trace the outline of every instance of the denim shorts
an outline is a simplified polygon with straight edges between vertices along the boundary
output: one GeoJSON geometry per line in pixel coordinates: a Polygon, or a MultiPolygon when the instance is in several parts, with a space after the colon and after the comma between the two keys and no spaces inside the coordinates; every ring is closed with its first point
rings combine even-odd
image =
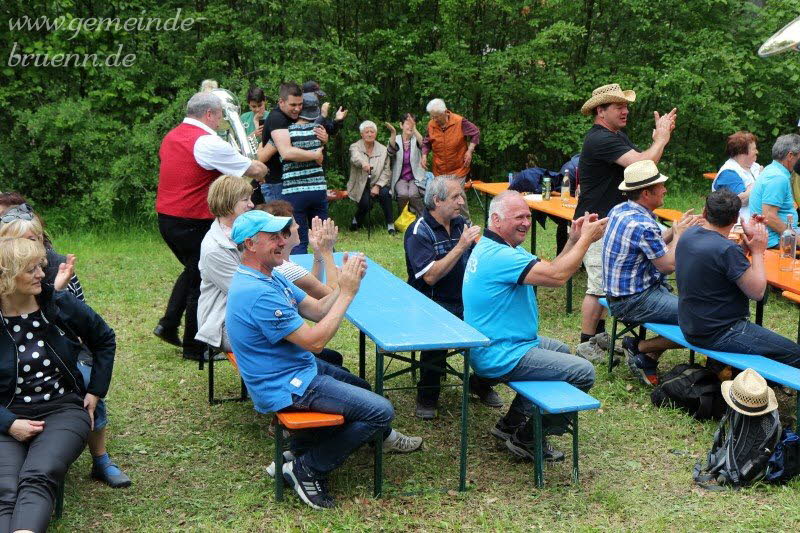
{"type": "MultiPolygon", "coordinates": [[[[93,430],[96,431],[104,428],[108,424],[107,411],[105,401],[101,398],[97,403],[94,414],[94,426],[93,430]]],[[[83,377],[85,387],[88,387],[92,368],[90,362],[79,360],[77,366],[83,377]]]]}
{"type": "Polygon", "coordinates": [[[660,283],[633,295],[622,297],[621,300],[613,301],[609,300],[609,308],[613,316],[621,320],[638,323],[648,322],[678,325],[678,297],[670,291],[668,286],[660,283]]]}

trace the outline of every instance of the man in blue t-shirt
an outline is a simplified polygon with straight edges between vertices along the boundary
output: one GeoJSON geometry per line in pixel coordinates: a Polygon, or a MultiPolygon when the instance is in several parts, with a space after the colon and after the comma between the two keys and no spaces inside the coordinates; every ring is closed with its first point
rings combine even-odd
{"type": "Polygon", "coordinates": [[[780,235],[787,227],[787,215],[795,215],[794,202],[791,185],[791,172],[794,166],[800,159],[800,135],[794,134],[788,134],[778,137],[772,148],[772,163],[766,166],[756,181],[750,197],[750,207],[753,214],[763,215],[769,233],[768,242],[768,248],[778,247],[780,235]]]}
{"type": "MultiPolygon", "coordinates": [[[[520,246],[525,240],[531,225],[530,210],[521,195],[514,191],[506,191],[492,199],[489,210],[489,226],[470,256],[464,276],[463,295],[465,321],[490,339],[490,346],[471,349],[470,362],[476,374],[500,383],[535,380],[550,381],[565,381],[585,391],[594,384],[595,368],[587,360],[570,354],[565,343],[538,335],[538,308],[534,286],[560,287],[577,271],[590,244],[601,238],[607,222],[589,214],[574,221],[568,241],[562,252],[552,263],[538,259],[520,246]]],[[[517,393],[506,415],[491,430],[492,435],[504,441],[511,452],[521,457],[533,460],[535,456],[531,417],[533,404],[517,393]]],[[[557,415],[543,417],[543,434],[563,434],[563,419],[557,415]]],[[[554,449],[543,439],[544,456],[548,461],[563,460],[564,454],[554,449]]]]}
{"type": "MultiPolygon", "coordinates": [[[[474,226],[467,227],[465,220],[459,213],[464,203],[463,189],[459,180],[438,175],[428,186],[425,193],[425,211],[405,232],[404,245],[409,284],[456,316],[463,319],[462,285],[465,267],[476,238],[480,237],[480,227],[474,226]]],[[[447,350],[421,351],[420,362],[431,366],[420,370],[415,413],[417,417],[428,420],[436,417],[440,388],[440,381],[443,374],[447,350]]],[[[470,390],[487,406],[501,408],[503,404],[498,394],[487,384],[473,374],[470,380],[470,390]]]]}
{"type": "Polygon", "coordinates": [[[764,224],[756,220],[744,221],[743,243],[752,256],[749,262],[741,247],[727,238],[738,218],[742,200],[730,190],[721,189],[713,192],[707,197],[704,211],[705,225],[686,229],[676,249],[676,275],[679,292],[679,325],[687,340],[696,346],[727,352],[762,355],[796,367],[800,367],[800,345],[776,333],[749,321],[749,299],[762,300],[767,286],[764,262],[767,234],[764,224]]]}
{"type": "Polygon", "coordinates": [[[326,476],[359,447],[380,432],[384,434],[383,449],[387,452],[410,452],[421,448],[422,438],[403,436],[389,426],[395,414],[391,403],[385,398],[371,392],[367,382],[342,369],[315,358],[312,352],[320,352],[337,332],[345,312],[358,290],[366,269],[364,258],[357,255],[346,260],[341,270],[338,288],[320,300],[307,295],[273,269],[283,262],[281,254],[289,234],[292,217],[278,217],[255,209],[239,216],[233,224],[231,239],[243,250],[242,262],[233,277],[228,294],[225,324],[241,375],[253,400],[256,410],[263,413],[285,410],[314,411],[344,415],[345,424],[334,429],[304,430],[292,438],[289,452],[284,452],[283,476],[306,504],[317,509],[334,507],[335,503],[327,491],[326,476]],[[315,321],[314,325],[305,324],[303,318],[315,321]]]}

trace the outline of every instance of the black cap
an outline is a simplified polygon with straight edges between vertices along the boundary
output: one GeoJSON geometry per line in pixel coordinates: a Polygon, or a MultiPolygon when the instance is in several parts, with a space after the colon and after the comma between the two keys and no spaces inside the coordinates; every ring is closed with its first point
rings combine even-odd
{"type": "Polygon", "coordinates": [[[302,85],[302,89],[303,93],[314,93],[320,98],[324,98],[327,94],[321,90],[320,86],[317,82],[313,80],[309,80],[302,85]]]}

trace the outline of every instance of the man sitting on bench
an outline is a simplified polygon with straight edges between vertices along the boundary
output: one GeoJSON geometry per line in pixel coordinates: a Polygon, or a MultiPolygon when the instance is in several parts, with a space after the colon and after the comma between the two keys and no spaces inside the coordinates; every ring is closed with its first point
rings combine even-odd
{"type": "Polygon", "coordinates": [[[736,222],[741,204],[739,197],[728,189],[721,189],[711,193],[707,198],[704,210],[705,225],[687,229],[681,239],[676,251],[678,265],[676,275],[679,292],[679,324],[686,339],[696,346],[727,352],[762,355],[795,367],[800,367],[800,345],[774,332],[749,321],[749,299],[762,300],[767,286],[764,263],[764,253],[768,240],[768,234],[764,224],[756,220],[743,221],[743,243],[753,258],[749,262],[742,248],[727,237],[736,222]]]}
{"type": "MultiPolygon", "coordinates": [[[[604,237],[602,259],[604,285],[611,314],[621,321],[638,323],[651,322],[670,324],[678,324],[678,300],[666,283],[666,276],[675,270],[675,247],[683,230],[691,225],[700,223],[699,217],[692,215],[690,210],[671,228],[663,232],[653,211],[663,205],[667,190],[663,183],[669,178],[661,174],[652,160],[642,160],[629,165],[624,172],[624,180],[618,188],[627,193],[628,200],[615,206],[609,213],[608,229],[604,237]]],[[[665,350],[681,346],[661,336],[650,339],[625,338],[622,343],[631,372],[647,386],[658,385],[657,360],[665,350]]]]}
{"type": "MultiPolygon", "coordinates": [[[[538,308],[534,286],[560,287],[578,270],[590,244],[601,239],[607,220],[598,220],[596,215],[587,215],[574,221],[568,241],[561,254],[552,262],[540,260],[521,247],[531,226],[531,212],[519,192],[507,191],[495,196],[489,207],[489,226],[471,254],[466,267],[463,286],[464,320],[490,339],[490,346],[471,349],[471,364],[476,374],[499,383],[514,381],[564,381],[587,392],[596,378],[593,365],[585,359],[571,355],[565,343],[538,335],[538,308]]],[[[535,458],[534,428],[530,418],[533,411],[533,403],[518,393],[505,416],[498,421],[490,433],[504,442],[513,454],[531,460],[535,458]]],[[[555,435],[564,433],[562,416],[544,416],[543,420],[543,435],[555,435]]],[[[550,461],[563,460],[565,454],[554,449],[543,439],[543,459],[550,461]]]]}
{"type": "Polygon", "coordinates": [[[274,216],[258,209],[238,216],[233,225],[231,239],[243,250],[242,263],[236,270],[229,289],[225,325],[242,376],[258,412],[269,413],[286,409],[341,414],[345,419],[344,425],[316,430],[304,430],[293,436],[290,456],[284,455],[283,475],[305,503],[316,509],[330,508],[336,505],[327,491],[327,474],[342,464],[349,455],[380,432],[384,433],[383,448],[385,452],[410,452],[421,448],[422,438],[405,436],[390,427],[395,411],[387,399],[370,391],[368,383],[344,370],[314,357],[334,336],[348,307],[359,289],[367,265],[362,256],[354,256],[346,260],[339,276],[339,286],[331,293],[319,300],[307,295],[274,269],[283,263],[282,250],[286,245],[292,218],[274,216]],[[307,325],[302,318],[317,321],[313,326],[307,325]]]}

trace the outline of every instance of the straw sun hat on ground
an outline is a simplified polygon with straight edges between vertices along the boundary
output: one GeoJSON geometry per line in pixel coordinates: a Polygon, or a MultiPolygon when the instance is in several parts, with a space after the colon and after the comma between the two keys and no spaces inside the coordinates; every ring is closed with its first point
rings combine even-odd
{"type": "Polygon", "coordinates": [[[624,169],[624,181],[617,187],[622,191],[629,191],[643,188],[667,181],[668,177],[660,173],[655,163],[651,160],[642,160],[633,163],[624,169]]]}
{"type": "Polygon", "coordinates": [[[753,369],[748,368],[741,373],[733,380],[725,381],[721,384],[722,395],[727,404],[736,411],[747,416],[761,415],[777,409],[778,404],[773,390],[767,386],[765,379],[753,369]]]}
{"type": "Polygon", "coordinates": [[[601,105],[611,103],[631,103],[635,101],[636,95],[633,90],[622,90],[619,84],[608,84],[595,89],[592,93],[591,98],[584,103],[581,109],[581,113],[585,115],[590,115],[593,109],[601,105]]]}

